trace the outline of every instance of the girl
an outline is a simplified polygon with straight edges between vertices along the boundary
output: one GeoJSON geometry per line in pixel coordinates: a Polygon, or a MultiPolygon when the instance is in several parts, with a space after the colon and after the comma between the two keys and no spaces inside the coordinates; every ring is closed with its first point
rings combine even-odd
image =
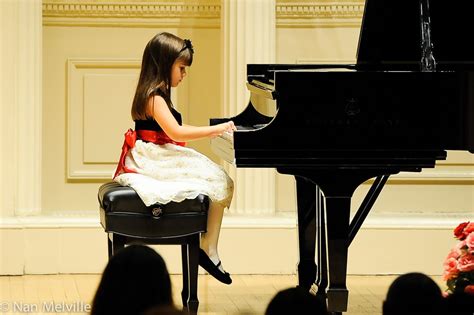
{"type": "Polygon", "coordinates": [[[186,75],[186,68],[192,64],[194,51],[190,40],[185,40],[168,33],[159,33],[150,40],[144,50],[140,75],[131,110],[132,118],[135,122],[135,131],[130,129],[125,135],[125,140],[120,159],[114,178],[119,184],[132,187],[147,206],[157,203],[165,204],[171,201],[179,202],[185,199],[195,198],[200,194],[208,195],[211,201],[208,214],[207,231],[201,238],[199,264],[219,281],[228,284],[232,282],[229,273],[225,272],[220,261],[217,248],[224,208],[229,207],[233,194],[233,182],[223,169],[205,156],[185,146],[185,141],[214,137],[236,129],[232,121],[217,125],[198,127],[182,124],[181,114],[174,108],[171,99],[171,87],[177,87],[186,75]]]}

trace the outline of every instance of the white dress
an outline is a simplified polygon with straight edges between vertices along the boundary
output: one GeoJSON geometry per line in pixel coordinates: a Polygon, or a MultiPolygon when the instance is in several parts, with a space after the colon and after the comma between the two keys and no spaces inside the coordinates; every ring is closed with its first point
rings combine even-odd
{"type": "Polygon", "coordinates": [[[129,168],[134,170],[138,173],[122,173],[113,180],[124,186],[129,186],[133,188],[147,206],[157,203],[165,204],[171,201],[179,202],[185,199],[194,199],[200,194],[208,195],[212,202],[220,204],[224,207],[229,207],[233,194],[233,182],[223,168],[212,161],[204,155],[192,149],[169,143],[162,145],[137,140],[134,147],[126,154],[125,165],[129,168]]]}

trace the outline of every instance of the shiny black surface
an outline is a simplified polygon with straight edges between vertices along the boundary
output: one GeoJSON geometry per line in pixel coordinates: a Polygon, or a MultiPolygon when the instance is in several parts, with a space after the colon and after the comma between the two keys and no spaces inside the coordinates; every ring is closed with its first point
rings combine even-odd
{"type": "MultiPolygon", "coordinates": [[[[364,16],[361,29],[357,54],[357,64],[359,69],[416,71],[420,70],[421,49],[420,16],[419,0],[366,0],[364,16]]],[[[474,7],[474,3],[470,1],[455,0],[451,1],[437,0],[429,0],[434,56],[438,65],[437,71],[474,70],[474,50],[471,45],[467,45],[469,36],[472,32],[472,14],[474,7]]]]}
{"type": "MultiPolygon", "coordinates": [[[[406,164],[406,158],[417,159],[422,156],[441,157],[445,154],[435,151],[452,150],[474,150],[473,73],[467,72],[358,72],[302,72],[280,71],[275,73],[275,88],[278,111],[272,121],[262,128],[248,132],[237,130],[233,136],[236,166],[268,167],[273,164],[280,165],[286,161],[291,164],[327,164],[327,159],[332,159],[336,165],[342,162],[337,159],[342,157],[346,163],[351,160],[359,165],[365,164],[382,163],[381,159],[392,158],[397,161],[402,156],[401,164],[406,164]],[[360,161],[365,156],[367,161],[360,161]]],[[[255,119],[242,120],[239,115],[232,120],[238,125],[253,125],[255,119]]]]}

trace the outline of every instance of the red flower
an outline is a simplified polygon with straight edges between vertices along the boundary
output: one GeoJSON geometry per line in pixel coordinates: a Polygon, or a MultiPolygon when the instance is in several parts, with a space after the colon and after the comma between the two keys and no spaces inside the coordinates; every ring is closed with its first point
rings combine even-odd
{"type": "Polygon", "coordinates": [[[465,254],[458,259],[457,269],[462,272],[466,272],[473,271],[474,269],[474,255],[466,254],[465,254]]]}
{"type": "Polygon", "coordinates": [[[454,234],[455,238],[460,239],[458,240],[463,240],[466,236],[464,232],[465,227],[470,223],[469,220],[468,222],[464,222],[458,225],[454,230],[454,234]]]}
{"type": "Polygon", "coordinates": [[[469,233],[474,232],[474,222],[471,222],[465,227],[464,232],[466,235],[471,234],[469,233]]]}
{"type": "Polygon", "coordinates": [[[444,269],[443,278],[444,280],[448,280],[456,278],[459,272],[458,268],[456,267],[458,266],[456,258],[450,257],[448,255],[448,257],[444,263],[444,269]]]}
{"type": "Polygon", "coordinates": [[[472,222],[463,222],[454,229],[454,236],[458,239],[457,244],[454,245],[448,254],[443,265],[443,278],[447,283],[446,295],[452,294],[455,292],[465,292],[474,295],[474,226],[472,222]]]}

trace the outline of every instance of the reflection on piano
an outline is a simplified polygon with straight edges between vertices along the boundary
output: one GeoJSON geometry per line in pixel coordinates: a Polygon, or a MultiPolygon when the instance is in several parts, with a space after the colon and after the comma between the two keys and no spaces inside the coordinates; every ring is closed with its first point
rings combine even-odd
{"type": "Polygon", "coordinates": [[[435,168],[436,161],[446,159],[446,150],[462,150],[474,152],[474,52],[462,44],[464,34],[472,29],[468,16],[473,6],[469,1],[389,0],[366,0],[357,54],[357,63],[353,65],[326,65],[248,64],[247,69],[247,86],[251,93],[251,101],[243,112],[235,117],[211,119],[211,125],[233,119],[238,131],[212,139],[212,148],[219,156],[238,167],[255,167],[276,168],[279,173],[295,176],[297,188],[299,251],[298,277],[300,285],[309,289],[315,283],[318,289],[317,293],[327,298],[329,310],[337,314],[347,310],[348,292],[346,282],[348,248],[389,176],[401,172],[419,172],[424,168],[435,168]],[[350,222],[351,195],[360,184],[375,176],[375,181],[354,217],[350,222]],[[263,100],[274,106],[274,114],[262,114],[255,107],[263,100]],[[317,266],[315,262],[316,238],[318,242],[317,266]]]}

